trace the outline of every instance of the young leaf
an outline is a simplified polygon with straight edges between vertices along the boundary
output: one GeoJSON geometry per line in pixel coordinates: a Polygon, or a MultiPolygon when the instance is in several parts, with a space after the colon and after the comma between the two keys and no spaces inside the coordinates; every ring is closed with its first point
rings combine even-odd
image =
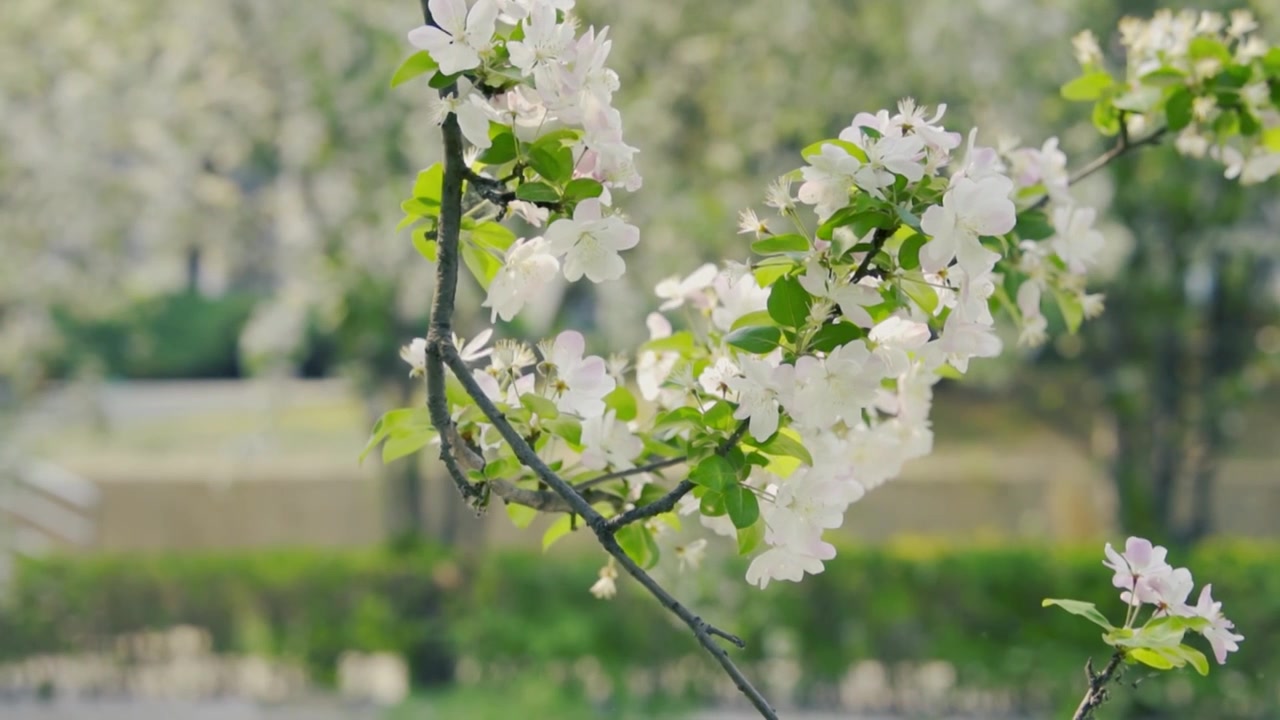
{"type": "Polygon", "coordinates": [[[545,532],[542,539],[542,548],[544,552],[559,539],[570,532],[572,529],[572,516],[568,514],[564,514],[557,518],[548,528],[545,532]]]}
{"type": "Polygon", "coordinates": [[[471,231],[471,237],[472,241],[482,246],[504,252],[515,242],[516,236],[511,230],[496,222],[488,221],[474,227],[471,231]]]}
{"type": "Polygon", "coordinates": [[[443,177],[443,164],[438,162],[420,172],[415,180],[413,188],[413,196],[418,199],[423,200],[438,207],[441,201],[443,177]]]}
{"type": "Polygon", "coordinates": [[[765,354],[778,347],[782,333],[776,326],[755,326],[740,328],[732,332],[725,338],[725,342],[734,347],[756,354],[765,354]]]}
{"type": "Polygon", "coordinates": [[[1110,630],[1115,629],[1098,610],[1093,603],[1067,599],[1044,599],[1041,607],[1057,606],[1070,613],[1084,617],[1094,623],[1105,629],[1110,630]]]}
{"type": "Polygon", "coordinates": [[[394,88],[416,77],[429,72],[435,72],[439,67],[427,51],[418,51],[405,59],[392,76],[390,83],[390,87],[394,88]]]}
{"type": "Polygon", "coordinates": [[[1061,94],[1064,99],[1075,101],[1095,101],[1102,97],[1103,93],[1114,85],[1114,80],[1110,74],[1104,71],[1094,71],[1085,74],[1063,85],[1061,89],[1061,94]]]}
{"type": "Polygon", "coordinates": [[[904,240],[898,250],[898,262],[903,269],[912,270],[919,268],[919,253],[922,246],[924,245],[928,238],[920,233],[915,233],[904,240]]]}
{"type": "Polygon", "coordinates": [[[770,295],[767,301],[767,308],[770,315],[780,326],[792,328],[800,328],[807,322],[810,308],[814,300],[801,285],[798,279],[787,277],[779,280],[773,284],[770,295]]]}
{"type": "Polygon", "coordinates": [[[412,236],[412,242],[416,250],[427,260],[431,262],[436,262],[438,248],[435,240],[428,240],[423,232],[414,232],[412,236]]]}
{"type": "Polygon", "coordinates": [[[659,556],[659,550],[651,531],[642,523],[633,523],[622,528],[617,532],[616,537],[618,543],[631,559],[646,569],[650,568],[657,564],[659,556]]]}
{"type": "Polygon", "coordinates": [[[478,248],[472,243],[466,242],[461,244],[461,254],[465,264],[482,288],[487,290],[490,284],[502,267],[502,262],[489,252],[478,248]]]}
{"type": "Polygon", "coordinates": [[[637,403],[635,397],[626,387],[620,385],[604,397],[605,407],[615,411],[617,420],[627,422],[634,419],[637,414],[637,403]]]}
{"type": "Polygon", "coordinates": [[[689,481],[713,491],[724,492],[737,484],[737,475],[730,463],[724,458],[718,455],[713,455],[702,460],[690,473],[689,481]]]}
{"type": "Polygon", "coordinates": [[[560,201],[560,197],[556,190],[548,184],[541,182],[525,182],[518,187],[516,191],[516,198],[530,202],[553,203],[560,201]]]}
{"type": "Polygon", "coordinates": [[[751,490],[741,485],[734,485],[724,492],[726,510],[735,527],[741,529],[754,525],[759,518],[759,507],[757,498],[751,490]]]}
{"type": "Polygon", "coordinates": [[[482,152],[478,158],[479,162],[489,165],[500,165],[513,160],[518,156],[516,140],[510,129],[505,128],[497,134],[493,136],[491,146],[482,152]]]}
{"type": "Polygon", "coordinates": [[[534,393],[526,393],[520,396],[520,403],[531,412],[536,414],[541,418],[547,420],[552,420],[558,418],[560,414],[554,402],[546,398],[534,393]]]}
{"type": "Polygon", "coordinates": [[[813,459],[810,453],[801,441],[798,433],[790,428],[782,428],[766,442],[757,446],[759,450],[767,455],[776,456],[793,457],[799,459],[807,465],[813,466],[813,459]]]}
{"type": "Polygon", "coordinates": [[[598,197],[603,193],[603,187],[601,183],[591,178],[578,178],[569,182],[564,191],[564,199],[568,202],[577,202],[586,199],[598,197]]]}
{"type": "Polygon", "coordinates": [[[1176,89],[1169,97],[1165,104],[1167,126],[1169,131],[1176,132],[1186,128],[1191,122],[1193,115],[1192,111],[1193,97],[1189,89],[1184,86],[1176,89]]]}
{"type": "Polygon", "coordinates": [[[535,510],[526,506],[510,503],[504,504],[508,515],[515,527],[522,529],[527,528],[537,516],[538,512],[535,510]]]}
{"type": "Polygon", "coordinates": [[[738,554],[744,556],[752,552],[763,541],[765,528],[763,522],[756,522],[747,527],[737,529],[737,536],[738,554]]]}
{"type": "Polygon", "coordinates": [[[1184,663],[1185,661],[1176,663],[1163,652],[1144,648],[1135,648],[1126,652],[1126,657],[1156,669],[1165,670],[1172,669],[1184,663]]]}
{"type": "Polygon", "coordinates": [[[839,320],[823,326],[811,339],[808,345],[809,349],[824,352],[829,352],[840,346],[847,344],[866,335],[866,331],[850,322],[839,320]]]}
{"type": "Polygon", "coordinates": [[[809,242],[804,236],[792,233],[767,237],[752,243],[751,248],[755,254],[766,255],[790,252],[805,252],[809,250],[809,242]]]}

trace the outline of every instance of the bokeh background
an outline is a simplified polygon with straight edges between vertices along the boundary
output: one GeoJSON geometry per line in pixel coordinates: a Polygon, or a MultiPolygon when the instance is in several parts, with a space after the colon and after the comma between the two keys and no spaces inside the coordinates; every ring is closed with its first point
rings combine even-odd
{"type": "MultiPolygon", "coordinates": [[[[422,399],[396,350],[424,330],[433,272],[394,225],[416,172],[440,158],[437,134],[425,117],[426,83],[388,88],[420,13],[413,0],[225,0],[221,2],[5,0],[0,41],[0,716],[39,718],[438,718],[750,717],[698,647],[641,590],[626,583],[610,603],[587,594],[604,555],[575,533],[543,556],[539,528],[515,529],[500,506],[477,519],[426,455],[387,465],[355,462],[374,417],[422,399]]],[[[1092,279],[1108,295],[1106,315],[1035,350],[1013,347],[999,360],[976,363],[966,383],[942,385],[935,410],[936,452],[853,507],[839,535],[842,552],[822,576],[758,592],[742,583],[743,562],[714,547],[699,575],[662,570],[662,579],[707,617],[749,639],[743,661],[781,706],[816,717],[1057,717],[1080,696],[1083,659],[1103,652],[1093,630],[1039,607],[1042,596],[1086,596],[1117,612],[1100,546],[1137,532],[1172,545],[1175,560],[1210,582],[1247,639],[1239,655],[1207,678],[1130,675],[1107,717],[1280,718],[1280,454],[1275,379],[1280,364],[1280,201],[1275,183],[1246,189],[1162,146],[1130,156],[1078,187],[1078,196],[1105,209],[1106,261],[1092,279]]],[[[905,96],[946,105],[949,128],[981,127],[983,141],[1037,145],[1056,135],[1076,167],[1105,148],[1082,107],[1060,100],[1056,87],[1076,74],[1069,37],[1089,27],[1113,50],[1117,18],[1156,9],[1142,0],[659,1],[581,0],[584,21],[614,26],[612,64],[623,80],[618,102],[646,184],[621,202],[644,232],[620,283],[563,287],[501,333],[536,338],[568,326],[585,330],[598,353],[639,343],[656,281],[714,259],[747,257],[734,220],[775,175],[797,166],[799,148],[905,96]]],[[[477,288],[464,286],[458,323],[468,337],[485,325],[477,288]]],[[[1280,5],[1252,0],[1269,41],[1280,40],[1280,5]]],[[[687,526],[669,547],[699,535],[687,526]]]]}

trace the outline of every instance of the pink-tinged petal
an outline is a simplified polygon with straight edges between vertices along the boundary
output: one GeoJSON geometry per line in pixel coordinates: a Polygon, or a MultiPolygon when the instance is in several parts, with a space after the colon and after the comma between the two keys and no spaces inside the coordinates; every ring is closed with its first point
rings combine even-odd
{"type": "Polygon", "coordinates": [[[1125,556],[1130,564],[1136,568],[1142,568],[1148,566],[1151,562],[1154,548],[1150,541],[1139,537],[1129,537],[1126,542],[1125,556]]]}
{"type": "Polygon", "coordinates": [[[561,367],[572,363],[577,365],[585,349],[585,340],[582,334],[576,331],[568,330],[559,334],[552,347],[552,362],[561,367]]]}
{"type": "Polygon", "coordinates": [[[575,209],[573,219],[578,222],[601,220],[602,208],[599,198],[589,198],[578,203],[575,209]]]}

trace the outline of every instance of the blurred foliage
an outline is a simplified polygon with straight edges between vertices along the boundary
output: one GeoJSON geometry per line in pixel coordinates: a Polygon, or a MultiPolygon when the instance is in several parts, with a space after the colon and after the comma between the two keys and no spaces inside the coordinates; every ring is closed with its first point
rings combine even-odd
{"type": "MultiPolygon", "coordinates": [[[[638,587],[624,582],[615,601],[601,602],[588,593],[600,561],[591,557],[549,558],[512,550],[467,560],[426,548],[407,553],[278,552],[244,555],[62,559],[23,562],[11,602],[0,608],[0,655],[11,658],[45,652],[108,646],[114,634],[186,623],[207,628],[221,651],[269,653],[301,661],[317,679],[329,678],[343,649],[382,650],[405,654],[419,687],[450,680],[464,663],[472,664],[470,683],[512,682],[533,672],[572,693],[584,659],[623,696],[631,675],[679,668],[682,686],[666,690],[676,700],[704,699],[718,676],[684,629],[638,587]]],[[[1063,612],[1039,607],[1043,596],[1082,596],[1113,616],[1122,609],[1097,549],[1053,550],[1029,548],[947,549],[934,545],[902,545],[888,549],[846,548],[821,574],[800,585],[781,583],[759,593],[741,583],[741,567],[673,579],[706,616],[747,639],[744,661],[758,675],[780,659],[798,663],[796,701],[816,707],[831,699],[853,663],[876,658],[899,680],[909,664],[940,659],[954,664],[960,686],[1006,692],[1015,707],[1040,711],[1072,706],[1080,694],[1083,661],[1105,653],[1096,631],[1063,612]]],[[[1116,689],[1116,704],[1168,717],[1273,718],[1280,704],[1274,681],[1280,663],[1269,644],[1280,632],[1280,547],[1211,544],[1180,558],[1227,603],[1225,609],[1248,639],[1226,667],[1215,666],[1207,679],[1189,673],[1116,689]]]]}
{"type": "Polygon", "coordinates": [[[48,361],[51,374],[67,377],[86,372],[100,373],[110,378],[174,378],[231,377],[241,374],[236,342],[258,299],[254,294],[237,293],[215,298],[184,292],[143,299],[132,304],[118,314],[101,317],[79,315],[74,308],[55,310],[54,317],[60,332],[73,342],[61,345],[48,361]]]}

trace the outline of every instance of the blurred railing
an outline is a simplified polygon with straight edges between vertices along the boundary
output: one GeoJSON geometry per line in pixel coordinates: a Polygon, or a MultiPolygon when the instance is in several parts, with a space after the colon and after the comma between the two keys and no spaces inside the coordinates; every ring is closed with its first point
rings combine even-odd
{"type": "Polygon", "coordinates": [[[39,555],[56,548],[84,547],[93,543],[97,533],[95,516],[101,493],[94,484],[80,476],[54,464],[35,460],[22,460],[0,465],[0,594],[6,588],[11,577],[14,557],[39,555]]]}

